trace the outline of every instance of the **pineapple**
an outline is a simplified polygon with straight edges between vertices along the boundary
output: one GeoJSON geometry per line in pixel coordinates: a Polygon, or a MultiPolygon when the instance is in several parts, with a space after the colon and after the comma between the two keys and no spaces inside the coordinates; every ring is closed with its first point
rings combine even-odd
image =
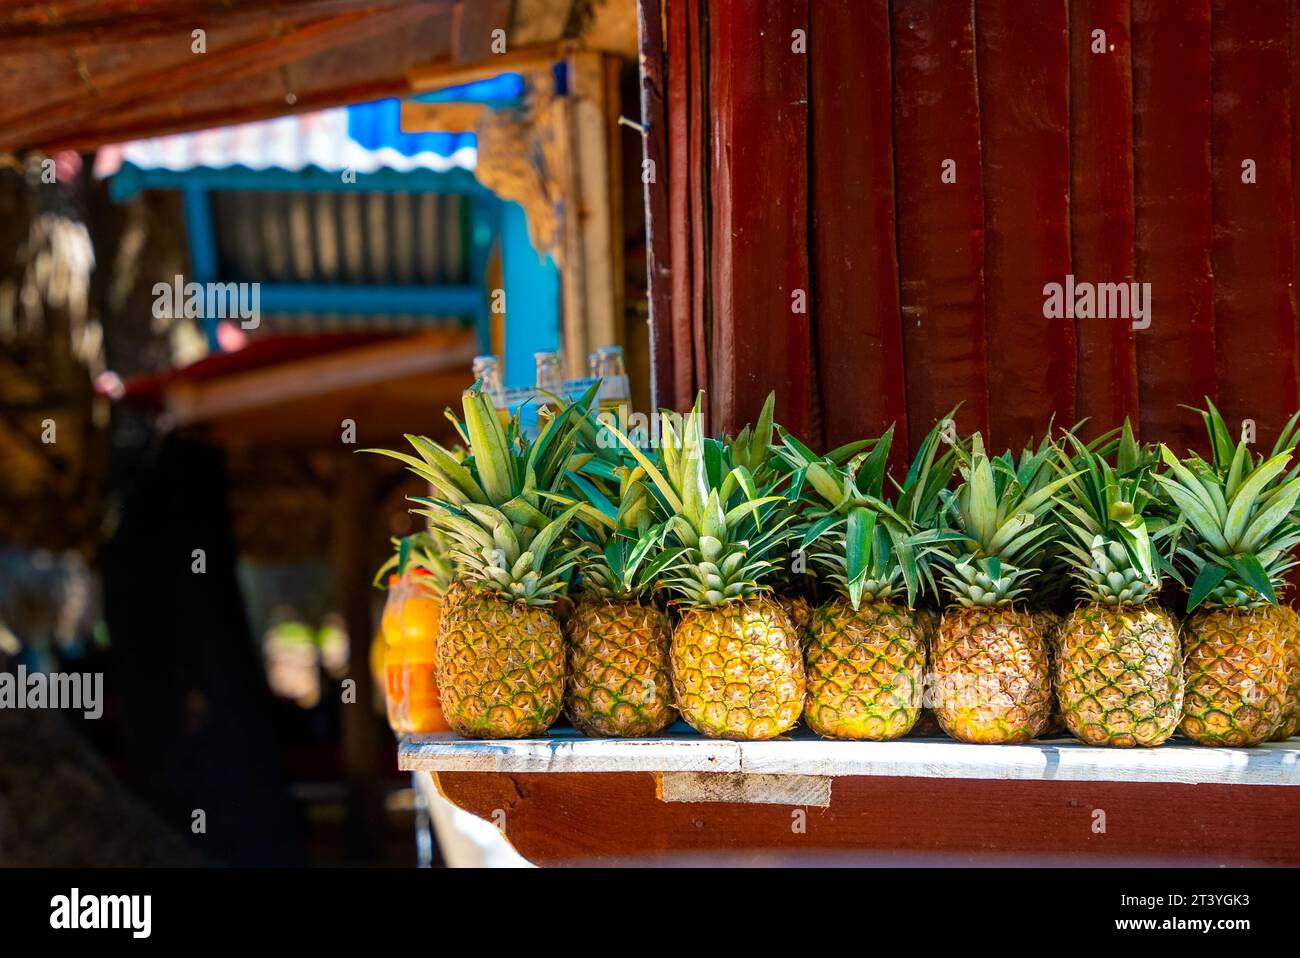
{"type": "Polygon", "coordinates": [[[1300,467],[1287,471],[1297,417],[1292,417],[1269,458],[1256,461],[1244,440],[1234,445],[1219,412],[1207,400],[1208,410],[1201,412],[1211,439],[1212,456],[1209,462],[1196,455],[1182,462],[1163,446],[1160,454],[1168,470],[1156,477],[1178,511],[1188,537],[1177,549],[1177,556],[1194,579],[1189,589],[1185,630],[1185,668],[1187,679],[1181,732],[1200,744],[1214,746],[1252,746],[1267,740],[1282,726],[1289,683],[1287,671],[1287,621],[1278,611],[1277,590],[1285,584],[1284,574],[1294,563],[1291,552],[1300,540],[1300,528],[1288,517],[1300,496],[1300,467]]]}
{"type": "Polygon", "coordinates": [[[556,720],[562,708],[565,673],[564,638],[551,608],[567,586],[567,577],[583,547],[567,548],[563,538],[579,507],[570,506],[559,513],[551,495],[559,490],[575,447],[577,420],[585,416],[595,389],[549,421],[535,442],[528,443],[520,433],[517,417],[504,425],[489,400],[477,387],[463,397],[464,423],[457,423],[470,455],[463,463],[445,448],[423,437],[407,436],[419,458],[388,450],[373,450],[401,460],[432,485],[432,496],[414,500],[427,508],[413,510],[448,538],[458,578],[444,607],[437,650],[437,679],[445,716],[452,729],[462,736],[478,738],[517,738],[542,734],[556,720]]]}
{"type": "Polygon", "coordinates": [[[1109,434],[1088,447],[1066,434],[1077,450],[1072,460],[1062,451],[1065,466],[1078,472],[1058,498],[1062,513],[1064,559],[1070,564],[1084,601],[1061,625],[1056,639],[1054,671],[1056,694],[1065,725],[1076,738],[1088,744],[1124,747],[1160,745],[1174,733],[1180,717],[1185,688],[1177,626],[1156,600],[1161,586],[1161,559],[1151,540],[1166,530],[1158,516],[1143,516],[1153,500],[1149,487],[1148,469],[1127,420],[1117,444],[1109,434]],[[1117,469],[1111,467],[1104,454],[1111,447],[1117,448],[1117,469]]]}
{"type": "MultiPolygon", "coordinates": [[[[774,415],[775,394],[770,392],[755,424],[747,424],[736,437],[724,436],[721,445],[727,468],[741,467],[747,471],[756,487],[766,487],[778,481],[777,463],[771,453],[775,430],[774,415]]],[[[775,600],[792,620],[802,643],[813,614],[813,606],[807,597],[810,576],[796,574],[782,566],[774,569],[770,581],[775,600]]],[[[865,443],[855,443],[843,448],[854,452],[865,443]]]]}
{"type": "MultiPolygon", "coordinates": [[[[1029,611],[1035,623],[1042,633],[1047,647],[1050,677],[1055,675],[1059,640],[1064,618],[1052,609],[1036,608],[1029,611]]],[[[1059,736],[1066,728],[1057,691],[1054,686],[1052,690],[1049,721],[1040,734],[1043,738],[1059,736]]]]}
{"type": "Polygon", "coordinates": [[[1300,729],[1300,618],[1291,606],[1283,604],[1276,607],[1276,614],[1286,630],[1287,665],[1289,682],[1282,723],[1270,739],[1274,741],[1282,741],[1294,736],[1300,729]]]}
{"type": "Polygon", "coordinates": [[[1048,517],[1055,494],[1072,476],[1048,480],[1053,455],[1048,447],[1024,455],[1018,466],[1009,454],[991,460],[985,453],[981,435],[972,436],[969,450],[961,450],[963,483],[955,493],[944,493],[944,519],[953,523],[953,533],[938,544],[946,570],[943,578],[953,603],[942,616],[932,667],[936,713],[942,728],[953,738],[972,743],[1016,743],[1032,739],[1044,730],[1050,718],[1051,694],[1046,640],[1032,613],[1014,606],[1039,570],[1019,564],[1039,551],[1054,531],[1048,517]]]}
{"type": "Polygon", "coordinates": [[[756,486],[753,473],[744,463],[728,468],[726,444],[705,439],[698,400],[678,430],[666,416],[658,466],[620,434],[616,433],[646,473],[667,516],[662,528],[670,557],[664,568],[663,585],[672,593],[682,614],[674,630],[671,646],[672,684],[681,716],[702,734],[715,738],[769,739],[795,725],[804,705],[805,675],[796,626],[770,593],[775,567],[769,556],[790,542],[792,513],[785,497],[773,494],[778,478],[756,486]]]}
{"type": "MultiPolygon", "coordinates": [[[[935,643],[937,638],[940,616],[935,610],[927,606],[922,606],[913,610],[914,617],[921,629],[925,645],[927,663],[933,661],[935,643]]],[[[942,735],[943,731],[933,710],[928,704],[923,704],[917,722],[913,727],[911,735],[917,737],[937,737],[942,735]]],[[[928,702],[928,696],[922,700],[928,702]]]]}
{"type": "MultiPolygon", "coordinates": [[[[794,471],[794,483],[807,507],[801,527],[804,534],[801,548],[815,547],[810,561],[837,594],[814,612],[806,639],[808,695],[804,718],[815,733],[832,738],[887,740],[905,735],[916,723],[923,700],[926,635],[922,623],[912,611],[926,567],[917,557],[918,528],[883,499],[885,473],[893,435],[893,426],[865,454],[840,467],[835,456],[817,457],[793,437],[785,436],[777,452],[794,471]]],[[[932,453],[938,432],[927,438],[926,452],[932,453]]]]}
{"type": "Polygon", "coordinates": [[[564,629],[569,640],[569,681],[566,696],[566,715],[582,733],[594,736],[632,737],[657,734],[674,721],[669,660],[672,627],[665,612],[649,600],[658,572],[673,555],[658,549],[661,533],[654,526],[653,498],[643,484],[644,469],[620,462],[615,450],[599,453],[569,472],[569,480],[581,502],[576,534],[590,546],[578,564],[583,577],[579,600],[564,629]]]}

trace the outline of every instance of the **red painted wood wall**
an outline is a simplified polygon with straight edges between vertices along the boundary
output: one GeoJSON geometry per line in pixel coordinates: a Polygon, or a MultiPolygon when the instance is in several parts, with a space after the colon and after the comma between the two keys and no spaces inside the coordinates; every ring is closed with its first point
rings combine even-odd
{"type": "Polygon", "coordinates": [[[681,410],[705,387],[715,428],[732,429],[755,415],[768,390],[777,389],[780,420],[818,445],[832,445],[897,423],[913,442],[958,402],[960,427],[988,429],[996,446],[1018,446],[1048,425],[1089,417],[1107,427],[1131,415],[1146,439],[1200,446],[1200,419],[1180,406],[1211,396],[1233,422],[1251,418],[1266,444],[1297,405],[1296,220],[1300,205],[1293,169],[1300,151],[1293,99],[1300,96],[1300,3],[1287,0],[668,0],[642,0],[648,152],[657,172],[650,186],[652,313],[657,401],[681,410]],[[1137,329],[1123,319],[1045,319],[1043,287],[1069,274],[1083,283],[1151,283],[1150,326],[1137,329]]]}

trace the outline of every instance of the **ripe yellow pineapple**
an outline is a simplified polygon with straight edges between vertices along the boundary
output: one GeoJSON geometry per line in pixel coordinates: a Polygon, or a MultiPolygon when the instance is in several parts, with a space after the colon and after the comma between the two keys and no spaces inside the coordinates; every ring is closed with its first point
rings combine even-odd
{"type": "Polygon", "coordinates": [[[558,718],[564,700],[565,652],[562,630],[551,610],[582,547],[566,549],[562,539],[579,508],[572,505],[558,515],[554,497],[564,480],[573,449],[573,435],[591,402],[595,389],[549,421],[533,444],[521,437],[516,417],[504,426],[488,398],[476,389],[465,395],[462,434],[470,451],[463,463],[452,452],[423,437],[407,436],[419,458],[386,450],[374,450],[401,460],[430,484],[432,496],[415,500],[428,508],[415,509],[450,541],[458,582],[450,588],[442,611],[437,653],[437,681],[447,722],[459,735],[478,738],[516,738],[541,734],[558,718]]]}
{"type": "Polygon", "coordinates": [[[653,484],[668,516],[663,526],[666,559],[661,578],[681,611],[671,644],[672,683],[680,715],[699,732],[712,737],[766,740],[794,726],[803,707],[805,689],[804,667],[796,627],[769,590],[776,568],[769,557],[790,542],[792,513],[786,498],[772,493],[781,478],[767,469],[757,471],[762,484],[743,460],[765,455],[765,437],[771,434],[771,396],[743,457],[725,443],[704,438],[699,403],[682,422],[680,435],[671,421],[665,419],[657,464],[620,433],[612,430],[653,484]],[[723,466],[711,472],[705,460],[723,466]]]}
{"type": "Polygon", "coordinates": [[[714,605],[688,607],[672,636],[671,653],[673,683],[681,716],[698,731],[710,737],[760,740],[774,737],[795,725],[804,705],[805,678],[797,631],[783,609],[771,598],[755,593],[743,598],[714,605]]]}
{"type": "Polygon", "coordinates": [[[1281,724],[1270,740],[1281,741],[1294,736],[1300,731],[1300,618],[1290,605],[1283,604],[1275,607],[1285,633],[1289,686],[1281,724]]]}
{"type": "Polygon", "coordinates": [[[1066,726],[1075,737],[1088,744],[1128,747],[1160,745],[1174,733],[1181,715],[1184,685],[1179,637],[1169,617],[1153,603],[1140,605],[1095,603],[1079,607],[1066,621],[1062,629],[1056,665],[1057,692],[1066,726]]]}
{"type": "Polygon", "coordinates": [[[1030,613],[1008,606],[978,606],[950,608],[941,621],[932,669],[936,676],[937,716],[943,730],[959,741],[985,744],[1024,742],[1040,735],[1050,718],[1050,685],[1046,644],[1030,613]]]}
{"type": "Polygon", "coordinates": [[[664,612],[657,607],[634,600],[586,600],[579,602],[565,629],[570,641],[570,677],[565,709],[571,722],[586,735],[628,737],[655,735],[675,720],[669,665],[672,630],[664,612]]]}
{"type": "Polygon", "coordinates": [[[547,609],[506,599],[499,592],[475,587],[465,598],[443,613],[437,652],[438,681],[444,714],[453,730],[466,738],[518,738],[538,735],[546,731],[561,713],[565,676],[564,639],[557,621],[547,609]]]}
{"type": "Polygon", "coordinates": [[[1245,608],[1224,607],[1198,611],[1189,618],[1185,631],[1187,688],[1181,732],[1201,745],[1248,746],[1267,741],[1282,724],[1288,686],[1285,640],[1275,618],[1266,607],[1245,608]]]}
{"type": "Polygon", "coordinates": [[[912,607],[928,565],[918,555],[919,531],[910,511],[927,489],[934,493],[951,476],[953,456],[943,457],[949,471],[941,476],[930,472],[939,439],[937,428],[923,443],[918,462],[901,488],[897,509],[884,498],[885,472],[894,432],[892,427],[863,455],[842,466],[834,454],[819,458],[794,438],[786,435],[776,451],[793,472],[805,506],[800,526],[804,547],[814,547],[810,560],[837,595],[814,612],[806,638],[808,698],[804,719],[818,735],[836,738],[886,740],[907,735],[918,719],[924,696],[925,633],[912,607]]]}
{"type": "Polygon", "coordinates": [[[948,568],[943,580],[954,603],[942,616],[932,664],[934,706],[941,726],[953,738],[972,743],[1016,743],[1032,739],[1046,729],[1050,716],[1051,696],[1046,639],[1031,613],[1013,606],[1038,570],[1018,564],[1035,555],[1052,535],[1053,527],[1048,518],[1053,496],[1072,476],[1050,479],[1054,447],[1045,444],[1036,451],[1027,450],[1019,464],[1008,454],[991,460],[985,453],[981,435],[975,434],[962,454],[962,485],[946,497],[953,535],[941,543],[948,568]]]}
{"type": "Polygon", "coordinates": [[[1184,636],[1186,687],[1181,732],[1200,744],[1212,746],[1253,746],[1270,739],[1283,723],[1288,684],[1286,639],[1290,631],[1276,607],[1286,571],[1295,563],[1292,553],[1300,538],[1300,528],[1289,518],[1300,496],[1300,479],[1288,470],[1298,413],[1287,425],[1268,459],[1256,461],[1244,440],[1235,445],[1218,411],[1212,405],[1203,413],[1214,452],[1209,462],[1195,455],[1182,462],[1163,446],[1160,453],[1168,471],[1156,477],[1187,525],[1188,540],[1178,547],[1178,556],[1195,578],[1189,590],[1184,636]]]}
{"type": "Polygon", "coordinates": [[[569,470],[569,481],[577,498],[579,512],[574,534],[588,547],[578,563],[582,578],[580,601],[564,627],[569,640],[570,679],[566,696],[566,712],[576,728],[589,735],[623,737],[655,735],[675,720],[669,661],[672,627],[666,614],[649,599],[659,572],[669,559],[660,549],[661,529],[654,524],[654,499],[643,484],[644,469],[621,457],[615,444],[597,434],[587,454],[569,470]]]}
{"type": "Polygon", "coordinates": [[[1161,581],[1153,540],[1170,528],[1160,520],[1143,516],[1156,501],[1150,488],[1149,458],[1141,451],[1127,421],[1117,441],[1110,433],[1088,447],[1066,434],[1076,449],[1072,459],[1062,450],[1063,467],[1077,472],[1061,495],[1064,558],[1079,586],[1083,602],[1061,625],[1055,645],[1055,686],[1060,709],[1069,732],[1087,744],[1124,747],[1160,745],[1174,733],[1180,717],[1184,691],[1181,648],[1175,623],[1157,602],[1161,581]],[[1112,467],[1105,456],[1114,448],[1117,466],[1112,467]]]}
{"type": "Polygon", "coordinates": [[[924,633],[906,607],[886,599],[868,602],[855,610],[849,598],[840,596],[819,607],[813,615],[806,656],[808,695],[805,717],[809,727],[819,735],[835,738],[885,740],[905,736],[917,721],[922,702],[925,655],[924,633]]]}

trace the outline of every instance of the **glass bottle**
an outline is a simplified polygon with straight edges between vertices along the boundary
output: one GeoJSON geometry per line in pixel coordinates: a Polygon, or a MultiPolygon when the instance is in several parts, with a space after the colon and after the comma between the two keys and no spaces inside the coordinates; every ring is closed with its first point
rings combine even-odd
{"type": "Polygon", "coordinates": [[[631,412],[630,405],[630,383],[625,368],[623,346],[604,346],[597,351],[597,367],[596,374],[602,381],[599,393],[600,411],[613,413],[616,421],[625,432],[631,412]]]}
{"type": "Polygon", "coordinates": [[[505,393],[500,361],[495,355],[488,354],[474,357],[472,365],[472,372],[475,382],[481,382],[483,391],[491,401],[504,425],[509,425],[510,412],[505,393]]]}
{"type": "Polygon", "coordinates": [[[537,411],[539,430],[545,427],[553,415],[556,401],[555,397],[563,399],[563,382],[560,353],[552,351],[535,352],[536,372],[534,401],[537,411]]]}

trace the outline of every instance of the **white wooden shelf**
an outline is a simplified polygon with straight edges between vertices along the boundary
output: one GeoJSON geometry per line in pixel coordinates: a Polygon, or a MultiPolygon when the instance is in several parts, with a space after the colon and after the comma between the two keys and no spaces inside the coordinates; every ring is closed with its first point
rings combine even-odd
{"type": "Polygon", "coordinates": [[[467,740],[448,733],[406,736],[399,748],[399,766],[402,770],[437,772],[589,773],[640,772],[822,777],[879,776],[970,779],[1085,781],[1190,784],[1206,783],[1300,787],[1300,738],[1250,749],[1215,749],[1195,746],[1179,739],[1155,749],[1114,749],[1086,746],[1066,738],[1009,746],[969,745],[946,739],[907,738],[889,742],[826,741],[801,730],[776,740],[749,742],[705,739],[680,722],[663,735],[648,739],[591,739],[565,727],[543,738],[516,740],[467,740]]]}

